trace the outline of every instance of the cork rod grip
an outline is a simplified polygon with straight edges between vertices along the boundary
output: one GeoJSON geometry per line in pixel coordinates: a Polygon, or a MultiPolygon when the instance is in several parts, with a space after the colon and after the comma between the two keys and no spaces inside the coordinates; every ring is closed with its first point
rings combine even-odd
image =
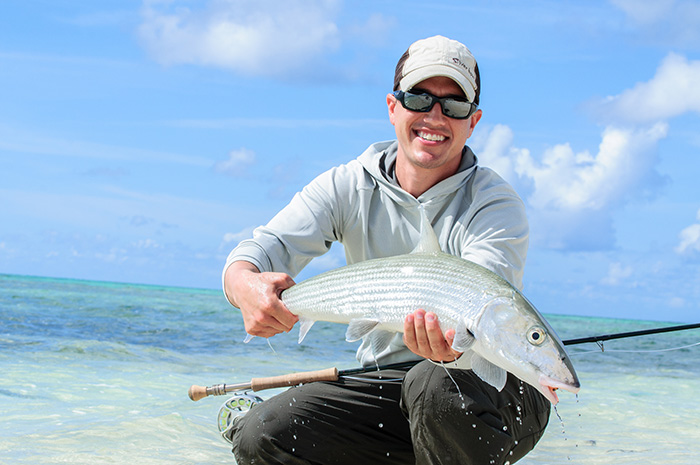
{"type": "Polygon", "coordinates": [[[285,375],[261,378],[253,378],[250,383],[253,391],[258,391],[267,389],[291,386],[318,381],[338,381],[338,371],[336,367],[315,371],[295,373],[285,375]]]}

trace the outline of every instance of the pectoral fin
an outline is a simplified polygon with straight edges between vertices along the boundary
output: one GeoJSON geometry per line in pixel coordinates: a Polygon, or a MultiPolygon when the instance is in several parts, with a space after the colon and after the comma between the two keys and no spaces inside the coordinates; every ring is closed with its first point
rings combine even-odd
{"type": "Polygon", "coordinates": [[[252,334],[247,334],[245,340],[244,338],[244,343],[248,343],[256,336],[250,335],[252,334]]]}
{"type": "Polygon", "coordinates": [[[397,333],[389,331],[383,331],[377,330],[372,333],[370,337],[370,341],[373,355],[377,355],[384,351],[390,344],[392,340],[397,333]]]}
{"type": "Polygon", "coordinates": [[[350,342],[354,342],[360,340],[374,330],[379,323],[379,320],[363,319],[355,319],[350,321],[346,333],[346,341],[350,342]]]}
{"type": "Polygon", "coordinates": [[[475,341],[475,337],[467,328],[465,324],[462,324],[457,327],[455,334],[455,337],[451,347],[455,350],[461,352],[465,352],[470,349],[473,345],[475,341]]]}
{"type": "Polygon", "coordinates": [[[473,354],[471,362],[472,364],[472,369],[479,377],[481,379],[495,388],[500,391],[504,388],[507,378],[507,372],[503,369],[495,365],[477,354],[473,354]]]}
{"type": "Polygon", "coordinates": [[[299,320],[299,332],[298,343],[301,344],[308,332],[316,321],[306,318],[302,317],[299,320]]]}

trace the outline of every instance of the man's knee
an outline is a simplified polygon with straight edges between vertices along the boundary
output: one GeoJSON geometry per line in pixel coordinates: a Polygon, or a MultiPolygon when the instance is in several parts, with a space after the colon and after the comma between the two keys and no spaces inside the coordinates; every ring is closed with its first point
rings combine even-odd
{"type": "Polygon", "coordinates": [[[425,409],[427,414],[431,411],[439,413],[442,409],[452,411],[456,408],[463,410],[473,406],[493,405],[493,400],[488,391],[488,387],[471,372],[456,370],[448,371],[445,367],[426,361],[417,365],[406,374],[402,388],[402,406],[405,412],[410,412],[415,407],[419,407],[425,404],[430,405],[432,409],[425,409]]]}
{"type": "Polygon", "coordinates": [[[285,450],[284,446],[286,438],[290,433],[289,418],[278,414],[279,409],[268,408],[272,405],[261,404],[252,409],[236,421],[231,433],[232,451],[238,463],[253,464],[286,463],[283,459],[290,452],[285,450]]]}

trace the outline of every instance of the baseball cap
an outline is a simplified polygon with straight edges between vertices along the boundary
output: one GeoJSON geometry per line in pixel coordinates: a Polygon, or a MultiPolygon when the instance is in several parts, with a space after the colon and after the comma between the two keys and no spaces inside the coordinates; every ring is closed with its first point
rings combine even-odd
{"type": "Polygon", "coordinates": [[[431,77],[444,76],[453,79],[463,90],[468,100],[473,102],[477,94],[478,84],[476,61],[468,48],[458,41],[439,35],[417,41],[410,46],[407,52],[407,57],[403,65],[402,73],[400,81],[400,90],[407,91],[417,84],[431,77]]]}

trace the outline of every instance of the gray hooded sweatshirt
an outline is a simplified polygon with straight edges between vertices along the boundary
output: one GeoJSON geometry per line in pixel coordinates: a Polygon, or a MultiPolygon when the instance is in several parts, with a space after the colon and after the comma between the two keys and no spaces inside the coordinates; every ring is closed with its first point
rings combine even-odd
{"type": "MultiPolygon", "coordinates": [[[[347,263],[351,264],[371,259],[410,253],[419,242],[422,205],[444,251],[482,265],[503,277],[516,287],[522,290],[522,278],[528,244],[528,226],[523,203],[511,186],[490,169],[478,166],[475,156],[469,147],[464,147],[461,165],[456,174],[438,183],[417,198],[403,190],[396,180],[394,169],[398,145],[396,141],[375,143],[354,161],[331,169],[320,175],[293,197],[290,203],[267,224],[256,229],[252,239],[242,241],[229,255],[224,271],[235,261],[251,262],[262,272],[282,272],[294,277],[314,258],[327,252],[335,240],[343,243],[347,263]]],[[[388,348],[379,354],[372,354],[369,334],[357,351],[357,358],[363,366],[416,360],[418,356],[409,351],[403,343],[401,334],[397,334],[388,348]]],[[[469,368],[457,362],[446,366],[469,368]]]]}

